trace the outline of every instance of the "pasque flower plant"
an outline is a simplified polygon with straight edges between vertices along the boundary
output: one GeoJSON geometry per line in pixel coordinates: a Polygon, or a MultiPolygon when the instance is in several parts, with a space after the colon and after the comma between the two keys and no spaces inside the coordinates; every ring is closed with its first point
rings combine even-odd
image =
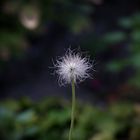
{"type": "Polygon", "coordinates": [[[74,120],[75,106],[75,84],[84,80],[90,77],[90,70],[92,70],[92,63],[90,63],[90,61],[89,57],[83,57],[81,53],[73,51],[70,49],[68,49],[68,50],[64,56],[56,60],[56,64],[54,64],[56,71],[54,71],[58,74],[59,80],[60,85],[71,84],[72,88],[72,105],[71,118],[71,122],[69,134],[69,140],[73,139],[72,138],[72,132],[74,124],[74,120]]]}

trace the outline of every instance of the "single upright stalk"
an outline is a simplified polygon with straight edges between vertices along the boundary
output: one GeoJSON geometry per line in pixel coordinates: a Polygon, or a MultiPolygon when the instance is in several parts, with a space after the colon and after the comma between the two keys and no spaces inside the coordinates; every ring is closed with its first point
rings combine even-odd
{"type": "Polygon", "coordinates": [[[75,112],[75,104],[76,100],[75,93],[75,84],[73,79],[71,83],[72,91],[72,104],[71,117],[71,121],[69,135],[69,140],[72,140],[72,133],[74,124],[75,112]]]}

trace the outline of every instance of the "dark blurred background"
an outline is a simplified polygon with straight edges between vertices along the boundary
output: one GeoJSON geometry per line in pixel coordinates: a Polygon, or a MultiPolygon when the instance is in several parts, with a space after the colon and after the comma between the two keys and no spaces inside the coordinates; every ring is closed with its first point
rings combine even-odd
{"type": "Polygon", "coordinates": [[[116,99],[121,96],[130,98],[135,100],[139,100],[138,92],[140,75],[139,70],[140,49],[139,45],[140,37],[140,16],[139,12],[140,4],[138,0],[130,1],[132,0],[79,0],[62,0],[58,1],[54,0],[29,1],[23,0],[18,1],[14,0],[7,1],[1,1],[0,28],[0,98],[6,98],[10,97],[15,98],[24,96],[28,96],[34,99],[38,99],[48,95],[55,96],[66,96],[64,88],[59,88],[56,77],[52,76],[53,70],[48,68],[53,66],[51,61],[56,59],[56,56],[62,56],[68,47],[79,48],[83,51],[89,52],[91,59],[95,61],[94,65],[96,72],[92,73],[94,78],[80,85],[78,90],[82,89],[80,94],[81,98],[86,98],[92,99],[100,97],[105,100],[116,99]],[[83,95],[85,91],[87,95],[83,95]]]}
{"type": "MultiPolygon", "coordinates": [[[[71,90],[69,85],[65,87],[59,87],[57,80],[57,76],[52,75],[54,69],[49,68],[53,66],[53,62],[58,56],[62,56],[69,47],[73,49],[81,48],[80,50],[89,54],[94,62],[94,66],[93,79],[89,79],[77,85],[76,89],[77,93],[77,100],[80,102],[93,104],[103,108],[107,106],[112,107],[110,104],[115,103],[120,105],[119,102],[129,102],[133,107],[135,106],[140,116],[140,33],[140,0],[1,0],[0,3],[0,98],[1,102],[9,100],[7,104],[11,101],[22,103],[23,98],[32,101],[40,102],[45,98],[49,99],[53,97],[61,99],[71,99],[71,90]]],[[[140,129],[136,129],[129,140],[138,140],[140,137],[135,137],[135,133],[139,133],[140,129]]],[[[106,140],[100,136],[90,140],[106,140]]],[[[115,140],[111,138],[107,136],[107,140],[115,140]]],[[[123,140],[127,140],[127,136],[123,136],[123,140]]],[[[132,110],[132,117],[135,113],[132,110]]],[[[84,140],[88,137],[84,137],[83,140],[84,140]]],[[[124,112],[125,108],[120,114],[124,112]]],[[[78,139],[82,140],[79,136],[78,139]]],[[[120,111],[121,106],[118,110],[120,111]]]]}

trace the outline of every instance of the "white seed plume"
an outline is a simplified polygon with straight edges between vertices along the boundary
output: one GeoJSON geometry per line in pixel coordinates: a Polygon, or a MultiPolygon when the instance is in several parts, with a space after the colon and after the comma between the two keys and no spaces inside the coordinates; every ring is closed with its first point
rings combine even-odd
{"type": "Polygon", "coordinates": [[[81,53],[77,53],[69,49],[68,50],[64,56],[59,58],[60,59],[56,60],[56,64],[54,64],[54,65],[56,69],[56,73],[58,74],[60,86],[61,85],[72,83],[71,82],[73,79],[75,83],[80,82],[86,79],[86,78],[90,77],[90,74],[89,73],[92,68],[92,64],[90,62],[89,57],[82,57],[81,53]]]}

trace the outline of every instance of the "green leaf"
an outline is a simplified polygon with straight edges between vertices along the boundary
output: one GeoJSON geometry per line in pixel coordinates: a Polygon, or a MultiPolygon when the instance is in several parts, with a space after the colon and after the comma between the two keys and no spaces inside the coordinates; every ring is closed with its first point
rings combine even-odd
{"type": "Polygon", "coordinates": [[[137,31],[133,31],[131,34],[132,39],[137,42],[140,42],[140,30],[135,30],[137,31]]]}
{"type": "Polygon", "coordinates": [[[130,19],[132,18],[123,18],[119,21],[119,25],[124,28],[128,29],[132,27],[133,23],[134,22],[130,19]]]}
{"type": "Polygon", "coordinates": [[[118,32],[120,31],[117,32],[107,33],[104,37],[103,39],[105,43],[106,42],[110,44],[120,43],[122,41],[126,39],[126,36],[124,32],[118,32]]]}
{"type": "Polygon", "coordinates": [[[35,112],[32,110],[27,110],[21,113],[17,116],[16,121],[19,123],[25,124],[26,123],[34,122],[36,118],[35,112]]]}

